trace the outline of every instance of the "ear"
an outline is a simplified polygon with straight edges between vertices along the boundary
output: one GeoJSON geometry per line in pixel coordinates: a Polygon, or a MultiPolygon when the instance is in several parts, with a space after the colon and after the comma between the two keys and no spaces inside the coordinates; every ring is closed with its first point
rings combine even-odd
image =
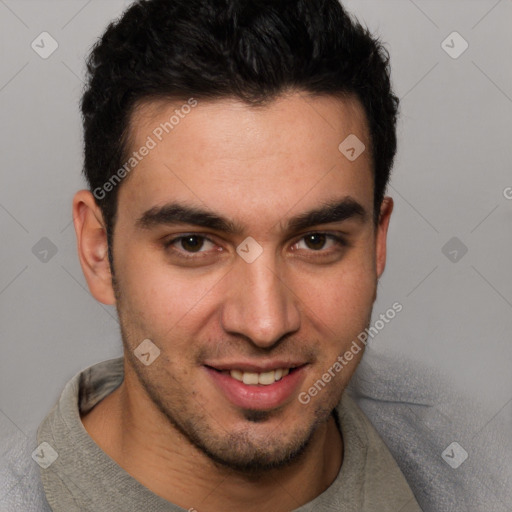
{"type": "Polygon", "coordinates": [[[387,235],[389,223],[394,204],[391,197],[386,196],[383,199],[380,210],[379,221],[377,226],[376,241],[376,266],[377,280],[381,276],[385,268],[386,260],[386,251],[387,235]]]}
{"type": "Polygon", "coordinates": [[[104,304],[115,304],[115,296],[112,284],[112,276],[108,256],[108,248],[105,224],[103,220],[103,216],[91,192],[87,190],[80,190],[75,195],[73,201],[73,218],[77,241],[78,254],[81,266],[91,294],[100,302],[104,304]]]}

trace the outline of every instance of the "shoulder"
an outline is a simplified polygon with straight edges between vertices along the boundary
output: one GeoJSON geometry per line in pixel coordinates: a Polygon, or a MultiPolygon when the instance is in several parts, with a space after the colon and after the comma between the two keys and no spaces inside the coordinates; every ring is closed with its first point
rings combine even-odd
{"type": "Polygon", "coordinates": [[[405,476],[424,512],[455,511],[467,508],[475,511],[500,512],[507,510],[503,505],[512,502],[512,428],[483,406],[469,399],[449,381],[447,377],[417,361],[406,360],[397,355],[383,355],[369,351],[364,357],[349,387],[349,392],[382,438],[405,476]]]}
{"type": "MultiPolygon", "coordinates": [[[[379,510],[383,512],[399,510],[406,512],[421,512],[413,492],[406,479],[390,451],[377,431],[355,401],[346,392],[337,410],[339,415],[345,450],[344,464],[346,468],[358,473],[359,482],[353,486],[360,486],[361,505],[365,511],[379,510]]],[[[345,482],[347,476],[345,471],[345,482]]]]}
{"type": "Polygon", "coordinates": [[[5,512],[52,512],[47,502],[40,477],[39,467],[32,457],[32,453],[37,449],[35,433],[27,436],[16,428],[2,425],[2,436],[0,442],[0,511],[5,512]]]}

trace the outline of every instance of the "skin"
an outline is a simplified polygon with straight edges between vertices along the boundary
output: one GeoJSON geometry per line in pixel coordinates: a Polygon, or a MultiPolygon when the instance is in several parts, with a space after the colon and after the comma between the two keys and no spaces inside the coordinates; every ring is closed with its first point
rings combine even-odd
{"type": "MultiPolygon", "coordinates": [[[[125,356],[123,384],[82,418],[84,426],[96,443],[132,476],[156,494],[186,509],[193,507],[202,512],[225,510],[291,510],[314,499],[334,481],[342,465],[343,441],[331,414],[362,356],[363,350],[306,406],[298,400],[298,394],[309,389],[369,324],[379,278],[385,267],[387,230],[394,202],[387,196],[382,203],[378,225],[373,222],[373,180],[369,150],[351,163],[337,147],[351,133],[370,146],[364,110],[354,98],[312,97],[294,91],[257,110],[233,99],[200,102],[134,169],[120,186],[117,218],[113,240],[115,287],[109,265],[103,217],[90,191],[80,190],[74,198],[73,209],[81,265],[93,297],[105,304],[116,304],[120,319],[125,356]],[[257,412],[236,407],[213,383],[203,364],[239,361],[264,362],[278,358],[299,359],[306,364],[300,388],[279,407],[257,412]],[[143,229],[136,222],[148,210],[171,201],[207,210],[238,224],[241,231],[235,234],[190,224],[158,225],[143,229]],[[287,220],[329,202],[349,197],[361,205],[367,214],[332,223],[315,225],[297,232],[286,230],[287,220]],[[132,354],[142,340],[149,338],[161,351],[160,356],[147,367],[132,354]],[[264,250],[253,263],[246,263],[235,250],[250,235],[264,250]],[[192,233],[209,238],[197,253],[179,240],[166,248],[164,242],[192,233]],[[348,245],[343,246],[321,233],[341,236],[348,245]],[[320,234],[312,239],[305,236],[313,231],[320,234]]],[[[132,149],[141,147],[157,124],[168,119],[179,103],[155,101],[141,105],[131,117],[132,149]]]]}

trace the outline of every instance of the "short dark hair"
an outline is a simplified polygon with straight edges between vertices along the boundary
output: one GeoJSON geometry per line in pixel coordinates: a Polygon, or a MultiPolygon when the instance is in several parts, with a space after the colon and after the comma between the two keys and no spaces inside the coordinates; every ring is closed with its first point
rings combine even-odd
{"type": "MultiPolygon", "coordinates": [[[[301,91],[312,95],[355,96],[363,106],[369,128],[374,180],[374,220],[376,224],[396,151],[396,123],[399,100],[393,93],[390,81],[389,54],[378,39],[348,14],[337,0],[138,0],[117,20],[111,23],[92,49],[87,61],[87,81],[81,103],[84,132],[84,173],[91,191],[101,190],[129,158],[130,118],[138,104],[151,99],[218,99],[231,97],[255,106],[267,104],[285,92],[301,91]]],[[[110,262],[112,266],[112,237],[116,216],[118,187],[112,186],[107,194],[95,194],[96,201],[102,212],[106,226],[110,262]]]]}

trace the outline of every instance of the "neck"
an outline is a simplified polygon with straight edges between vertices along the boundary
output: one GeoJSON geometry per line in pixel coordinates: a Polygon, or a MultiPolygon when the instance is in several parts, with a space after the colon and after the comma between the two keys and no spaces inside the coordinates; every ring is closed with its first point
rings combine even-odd
{"type": "Polygon", "coordinates": [[[309,445],[300,458],[284,468],[274,469],[258,474],[242,474],[215,463],[179,432],[136,385],[131,385],[125,376],[123,383],[81,419],[86,430],[99,447],[136,480],[159,496],[187,510],[196,508],[202,512],[242,509],[248,512],[259,511],[264,507],[275,512],[282,512],[295,509],[312,500],[328,488],[338,475],[342,462],[343,445],[341,436],[333,416],[317,429],[309,445]]]}

